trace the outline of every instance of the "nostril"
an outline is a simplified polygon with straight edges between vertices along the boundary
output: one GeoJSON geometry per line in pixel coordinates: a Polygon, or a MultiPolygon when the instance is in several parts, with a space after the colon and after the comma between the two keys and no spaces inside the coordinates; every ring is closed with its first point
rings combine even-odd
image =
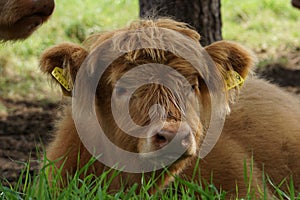
{"type": "Polygon", "coordinates": [[[157,133],[154,137],[154,141],[156,145],[157,146],[161,148],[161,147],[165,146],[168,142],[167,138],[161,133],[157,133]]]}
{"type": "Polygon", "coordinates": [[[167,140],[164,136],[158,133],[156,136],[156,139],[159,141],[166,142],[167,140]]]}
{"type": "Polygon", "coordinates": [[[181,145],[185,148],[186,148],[190,145],[191,141],[191,133],[189,132],[187,132],[184,136],[181,141],[181,145]]]}

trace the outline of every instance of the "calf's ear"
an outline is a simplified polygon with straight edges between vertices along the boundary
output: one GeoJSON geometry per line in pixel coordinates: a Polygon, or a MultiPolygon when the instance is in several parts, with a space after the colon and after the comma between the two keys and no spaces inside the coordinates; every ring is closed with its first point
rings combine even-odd
{"type": "Polygon", "coordinates": [[[215,63],[217,67],[223,76],[226,82],[227,88],[228,90],[234,88],[238,88],[242,85],[244,80],[251,71],[252,67],[256,64],[256,58],[253,53],[241,45],[233,42],[225,41],[219,41],[212,44],[204,48],[211,57],[215,63]]]}
{"type": "Polygon", "coordinates": [[[63,94],[67,96],[72,96],[72,88],[75,81],[76,75],[81,65],[88,54],[88,52],[86,49],[79,45],[71,43],[62,43],[45,50],[43,53],[40,60],[40,67],[41,71],[45,73],[51,77],[55,82],[61,86],[63,94]]]}

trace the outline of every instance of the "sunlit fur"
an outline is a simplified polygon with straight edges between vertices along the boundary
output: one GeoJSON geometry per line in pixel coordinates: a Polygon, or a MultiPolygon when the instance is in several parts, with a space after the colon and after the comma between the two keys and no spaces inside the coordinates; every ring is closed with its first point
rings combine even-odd
{"type": "Polygon", "coordinates": [[[47,20],[52,13],[54,8],[54,0],[0,0],[0,41],[23,39],[27,38],[35,30],[43,23],[47,20]]]}
{"type": "MultiPolygon", "coordinates": [[[[274,185],[278,186],[285,178],[287,182],[282,185],[281,189],[287,191],[287,185],[292,175],[296,192],[300,190],[300,163],[299,159],[300,155],[300,102],[298,98],[280,88],[265,81],[255,78],[249,78],[243,87],[236,103],[231,106],[231,112],[227,119],[221,136],[213,150],[204,159],[200,161],[201,171],[201,178],[209,180],[212,175],[214,184],[231,194],[235,194],[235,185],[238,185],[240,197],[244,196],[249,188],[259,197],[259,191],[263,191],[264,185],[262,175],[264,173],[269,176],[274,185]],[[251,181],[245,182],[244,164],[246,163],[248,171],[247,177],[252,173],[252,177],[251,181]],[[253,160],[252,171],[251,170],[251,160],[253,160]]],[[[191,165],[181,174],[190,180],[194,165],[196,161],[193,161],[191,165]]],[[[266,186],[266,191],[268,198],[272,199],[274,189],[267,181],[266,186]]],[[[197,173],[196,180],[201,180],[197,173]]]]}
{"type": "MultiPolygon", "coordinates": [[[[200,181],[202,177],[209,181],[212,174],[216,187],[228,190],[229,196],[234,195],[237,183],[240,195],[245,195],[250,187],[258,197],[258,191],[263,190],[262,176],[262,168],[276,184],[289,175],[294,175],[295,186],[300,185],[300,165],[299,161],[300,153],[300,104],[299,100],[277,87],[250,75],[255,61],[253,54],[242,46],[232,42],[222,41],[214,43],[204,49],[199,46],[199,34],[185,24],[168,19],[139,20],[122,29],[107,33],[97,34],[86,40],[83,46],[69,43],[60,44],[45,51],[41,59],[41,69],[49,75],[55,66],[63,67],[72,87],[75,80],[93,76],[102,66],[98,58],[113,59],[112,51],[123,52],[120,56],[113,60],[101,78],[96,91],[96,109],[99,122],[110,140],[120,147],[129,151],[140,153],[154,151],[158,149],[150,138],[137,138],[126,134],[116,125],[111,112],[111,105],[120,105],[129,94],[125,92],[136,84],[135,77],[139,77],[141,82],[150,79],[154,63],[162,64],[177,70],[180,74],[186,78],[192,87],[188,87],[171,73],[160,77],[170,84],[178,86],[175,93],[171,93],[167,88],[157,84],[148,84],[138,88],[131,97],[129,106],[130,116],[135,123],[142,126],[155,122],[149,131],[137,133],[144,136],[154,130],[156,126],[165,120],[164,127],[177,129],[179,123],[192,130],[192,138],[189,147],[184,155],[174,163],[168,167],[170,174],[166,174],[164,180],[159,179],[157,183],[160,188],[172,181],[172,175],[178,174],[191,182],[198,153],[209,125],[213,123],[210,119],[214,108],[219,115],[228,114],[220,139],[214,148],[200,163],[201,176],[197,173],[192,181],[200,181]],[[225,86],[225,78],[231,70],[238,72],[246,81],[242,87],[237,87],[228,91],[225,86]],[[146,63],[149,68],[129,77],[129,83],[122,83],[119,89],[118,81],[124,74],[146,63]],[[244,161],[248,166],[253,154],[253,166],[252,177],[249,188],[244,181],[244,161]],[[199,72],[187,60],[179,56],[181,51],[188,51],[192,61],[199,64],[199,72]],[[133,50],[131,49],[144,42],[158,46],[158,48],[145,48],[133,50]],[[161,112],[154,104],[160,104],[166,112],[161,112]],[[212,105],[213,97],[219,97],[216,104],[212,105]],[[184,96],[187,100],[184,105],[179,103],[184,96]],[[77,73],[81,66],[84,73],[77,73]],[[170,51],[161,50],[167,46],[170,51]],[[177,38],[174,33],[181,33],[177,38]],[[209,92],[207,84],[211,85],[209,92]],[[167,31],[160,32],[160,28],[167,31]]],[[[63,119],[58,123],[54,138],[47,150],[47,157],[51,160],[62,158],[65,162],[62,173],[65,179],[67,172],[71,175],[88,161],[91,156],[79,139],[72,117],[70,105],[66,105],[63,119]],[[76,159],[79,151],[81,159],[76,159]]],[[[140,183],[141,174],[122,173],[111,183],[111,190],[117,190],[122,183],[128,188],[134,183],[140,183]]],[[[97,161],[88,172],[100,175],[107,167],[97,161]]],[[[76,89],[88,93],[90,87],[88,81],[78,85],[76,89]]],[[[78,101],[82,107],[77,112],[82,112],[86,108],[85,103],[90,96],[83,96],[78,101]]],[[[272,188],[267,184],[267,194],[271,196],[272,188]]],[[[72,97],[72,93],[63,90],[65,95],[72,97]]],[[[151,173],[145,173],[146,180],[151,178],[151,173]]],[[[121,118],[121,122],[126,126],[126,118],[121,118]]],[[[58,161],[55,166],[60,167],[63,161],[58,161]]],[[[118,107],[121,116],[123,108],[118,107]]],[[[158,170],[156,174],[160,174],[162,170],[158,170]]]]}

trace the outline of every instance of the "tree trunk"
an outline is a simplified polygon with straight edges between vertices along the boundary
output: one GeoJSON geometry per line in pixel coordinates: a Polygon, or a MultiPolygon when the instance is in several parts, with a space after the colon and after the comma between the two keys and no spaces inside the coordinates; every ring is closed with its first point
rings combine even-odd
{"type": "Polygon", "coordinates": [[[200,33],[201,37],[201,44],[204,46],[211,44],[211,43],[222,39],[222,35],[221,28],[222,28],[221,13],[220,9],[221,5],[220,0],[139,0],[140,8],[140,17],[145,18],[170,17],[176,20],[188,23],[196,29],[200,33]]]}

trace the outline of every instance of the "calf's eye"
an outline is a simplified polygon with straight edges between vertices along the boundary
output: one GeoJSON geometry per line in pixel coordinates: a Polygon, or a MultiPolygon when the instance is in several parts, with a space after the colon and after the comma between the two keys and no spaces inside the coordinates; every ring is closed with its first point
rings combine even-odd
{"type": "Polygon", "coordinates": [[[191,91],[194,92],[198,87],[198,85],[197,84],[193,84],[192,86],[191,84],[191,91]]]}
{"type": "Polygon", "coordinates": [[[115,90],[117,96],[121,96],[126,94],[127,93],[127,89],[122,87],[116,87],[115,90]]]}

